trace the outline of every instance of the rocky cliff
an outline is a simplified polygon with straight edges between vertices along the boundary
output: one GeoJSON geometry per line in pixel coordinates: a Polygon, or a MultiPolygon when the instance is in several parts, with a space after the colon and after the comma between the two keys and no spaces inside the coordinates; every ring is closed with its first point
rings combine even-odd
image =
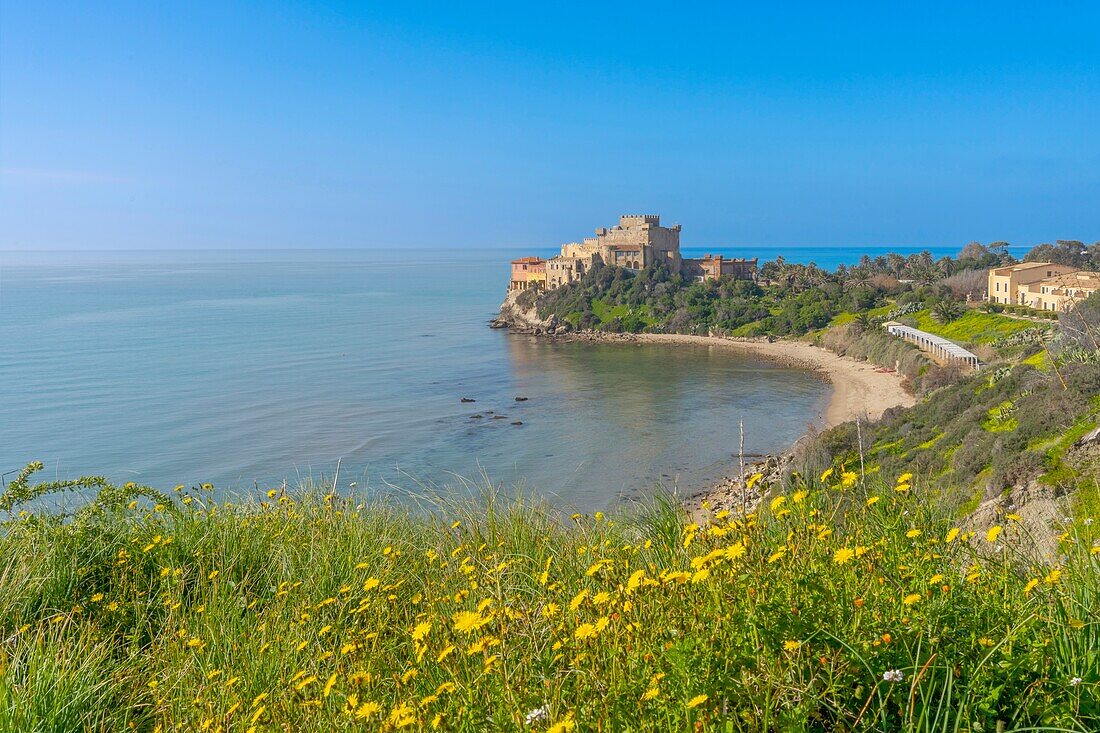
{"type": "Polygon", "coordinates": [[[500,315],[489,323],[492,328],[507,328],[520,333],[543,334],[560,334],[570,332],[571,326],[553,314],[547,319],[540,318],[537,309],[537,299],[532,292],[513,291],[508,293],[500,308],[500,315]]]}

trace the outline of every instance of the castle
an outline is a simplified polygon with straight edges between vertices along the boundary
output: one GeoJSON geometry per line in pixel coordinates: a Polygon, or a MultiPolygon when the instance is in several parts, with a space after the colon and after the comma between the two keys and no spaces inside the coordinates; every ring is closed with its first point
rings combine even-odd
{"type": "Polygon", "coordinates": [[[617,226],[595,229],[595,236],[561,245],[561,254],[547,260],[536,257],[525,257],[512,261],[509,291],[536,289],[552,290],[579,279],[598,263],[637,272],[658,262],[665,263],[670,270],[698,280],[706,280],[728,275],[742,279],[756,279],[757,259],[727,259],[720,255],[706,255],[702,258],[685,259],[680,256],[680,224],[662,227],[658,215],[622,215],[617,226]]]}

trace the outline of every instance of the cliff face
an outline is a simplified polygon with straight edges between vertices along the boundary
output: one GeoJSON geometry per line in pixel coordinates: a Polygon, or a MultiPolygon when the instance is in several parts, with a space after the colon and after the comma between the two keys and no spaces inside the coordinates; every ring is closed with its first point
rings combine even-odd
{"type": "Polygon", "coordinates": [[[500,315],[489,324],[494,328],[506,328],[521,333],[544,334],[556,334],[568,332],[571,328],[569,324],[553,315],[546,319],[540,318],[537,311],[537,299],[530,296],[524,297],[525,293],[521,291],[513,291],[508,293],[500,308],[500,315]]]}

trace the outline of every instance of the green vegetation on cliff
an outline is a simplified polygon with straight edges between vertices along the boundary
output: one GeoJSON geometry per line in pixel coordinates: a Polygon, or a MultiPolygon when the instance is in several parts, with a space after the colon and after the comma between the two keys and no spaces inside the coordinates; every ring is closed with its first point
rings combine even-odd
{"type": "Polygon", "coordinates": [[[938,488],[907,475],[861,479],[854,470],[835,470],[769,495],[757,514],[741,519],[720,511],[693,522],[671,501],[613,516],[560,516],[540,505],[490,498],[468,504],[426,502],[419,512],[364,497],[270,491],[268,499],[239,505],[214,502],[206,489],[180,490],[169,500],[127,486],[65,518],[21,499],[68,488],[57,484],[34,489],[29,471],[10,486],[0,545],[0,730],[537,730],[908,731],[1048,729],[1090,731],[1100,728],[1100,526],[1077,521],[1060,528],[1057,564],[1045,565],[1018,551],[1027,532],[1011,513],[977,534],[960,527],[939,500],[938,488]]]}

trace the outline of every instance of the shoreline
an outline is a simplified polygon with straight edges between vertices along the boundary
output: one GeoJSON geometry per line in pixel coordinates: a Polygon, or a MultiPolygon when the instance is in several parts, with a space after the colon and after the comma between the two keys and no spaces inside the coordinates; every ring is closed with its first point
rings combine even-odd
{"type": "Polygon", "coordinates": [[[806,342],[789,340],[741,340],[722,337],[678,334],[617,334],[585,331],[548,336],[553,340],[607,343],[640,344],[681,344],[712,347],[745,352],[788,367],[814,371],[832,386],[832,393],[818,428],[824,430],[855,419],[876,420],[888,409],[899,406],[910,407],[916,399],[902,388],[901,379],[895,372],[833,352],[806,342]]]}
{"type": "MultiPolygon", "coordinates": [[[[810,370],[832,386],[832,392],[824,414],[815,417],[811,424],[821,431],[858,419],[872,421],[879,419],[886,410],[895,407],[909,407],[916,403],[915,397],[903,389],[902,380],[896,372],[832,352],[804,341],[784,340],[745,339],[679,334],[623,334],[583,331],[560,333],[539,333],[540,337],[560,341],[631,344],[655,344],[705,346],[750,354],[786,367],[810,370]]],[[[760,471],[768,477],[751,488],[743,486],[740,474],[728,474],[718,482],[688,490],[682,501],[686,509],[699,521],[705,516],[704,502],[710,510],[752,511],[763,498],[767,485],[780,478],[788,469],[798,445],[813,431],[809,431],[778,454],[745,462],[745,476],[760,471]]]]}

